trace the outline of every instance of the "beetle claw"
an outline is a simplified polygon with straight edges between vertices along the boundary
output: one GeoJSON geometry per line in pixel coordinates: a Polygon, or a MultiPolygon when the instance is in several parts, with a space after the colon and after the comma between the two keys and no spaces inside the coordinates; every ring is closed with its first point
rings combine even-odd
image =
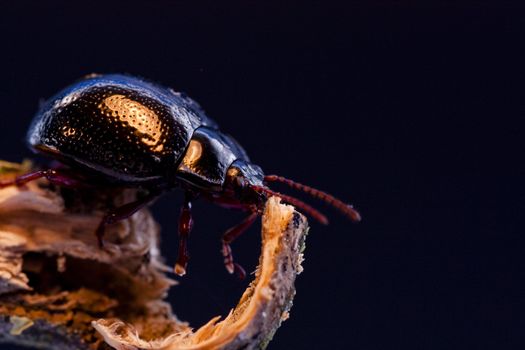
{"type": "Polygon", "coordinates": [[[231,248],[229,244],[223,242],[222,248],[222,252],[224,259],[224,263],[225,267],[228,272],[228,273],[233,274],[235,270],[235,266],[234,266],[231,248]]]}
{"type": "Polygon", "coordinates": [[[174,273],[181,277],[185,275],[186,273],[186,268],[181,265],[182,264],[176,263],[174,269],[174,273]]]}
{"type": "Polygon", "coordinates": [[[242,266],[237,263],[234,263],[234,269],[237,274],[237,276],[240,278],[238,279],[244,280],[246,277],[246,272],[242,266]]]}

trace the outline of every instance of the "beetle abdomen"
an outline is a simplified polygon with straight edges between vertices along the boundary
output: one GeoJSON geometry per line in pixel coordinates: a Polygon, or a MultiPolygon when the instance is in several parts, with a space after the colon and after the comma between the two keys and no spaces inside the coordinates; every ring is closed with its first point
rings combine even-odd
{"type": "Polygon", "coordinates": [[[165,179],[168,173],[174,170],[186,148],[195,128],[210,123],[200,110],[196,110],[187,100],[170,91],[134,78],[117,75],[89,78],[67,88],[50,100],[36,116],[28,135],[28,142],[33,149],[45,153],[52,153],[68,162],[87,167],[109,177],[114,180],[137,182],[165,179]]]}

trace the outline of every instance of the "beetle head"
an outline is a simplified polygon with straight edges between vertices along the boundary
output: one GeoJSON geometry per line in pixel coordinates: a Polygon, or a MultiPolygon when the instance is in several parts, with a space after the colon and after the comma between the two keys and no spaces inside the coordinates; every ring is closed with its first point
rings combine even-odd
{"type": "Polygon", "coordinates": [[[316,189],[277,175],[264,175],[260,167],[256,165],[243,161],[238,160],[233,163],[227,171],[226,190],[239,201],[244,204],[255,205],[260,211],[269,196],[275,196],[280,197],[283,201],[293,205],[311,216],[322,224],[328,224],[328,219],[320,212],[308,204],[294,197],[271,190],[268,185],[273,182],[278,182],[283,183],[294,189],[299,190],[325,202],[339,211],[353,221],[357,222],[361,220],[360,214],[350,205],[325,192],[316,189]]]}
{"type": "Polygon", "coordinates": [[[264,174],[261,168],[254,164],[241,160],[236,160],[228,169],[226,177],[226,191],[230,192],[231,195],[243,204],[252,204],[260,208],[265,202],[267,197],[265,193],[257,190],[256,189],[263,186],[264,174]]]}

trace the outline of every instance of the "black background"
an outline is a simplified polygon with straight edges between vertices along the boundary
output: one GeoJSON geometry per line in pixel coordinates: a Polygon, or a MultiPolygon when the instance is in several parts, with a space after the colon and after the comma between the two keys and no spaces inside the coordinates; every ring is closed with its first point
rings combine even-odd
{"type": "MultiPolygon", "coordinates": [[[[325,228],[313,222],[308,240],[304,273],[297,278],[297,294],[291,316],[277,333],[269,349],[522,349],[525,344],[524,290],[521,285],[524,275],[522,214],[524,207],[522,122],[525,113],[524,62],[525,11],[507,3],[498,5],[477,3],[410,5],[404,2],[367,2],[339,4],[333,2],[272,4],[260,1],[240,1],[208,3],[161,1],[66,4],[50,1],[0,6],[0,102],[1,158],[14,161],[31,156],[22,139],[39,101],[85,74],[119,72],[143,76],[189,94],[228,132],[235,136],[266,173],[277,173],[337,194],[361,210],[364,220],[356,226],[326,207],[333,224],[325,228]]],[[[196,223],[190,244],[192,255],[188,274],[169,295],[179,317],[198,326],[215,314],[225,314],[239,297],[246,284],[228,275],[221,264],[219,234],[243,216],[199,201],[193,210],[196,223]]],[[[163,227],[163,252],[170,264],[174,262],[176,247],[176,219],[182,194],[176,191],[157,202],[152,209],[163,227]]],[[[259,252],[257,227],[234,243],[236,259],[253,271],[259,252]]]]}

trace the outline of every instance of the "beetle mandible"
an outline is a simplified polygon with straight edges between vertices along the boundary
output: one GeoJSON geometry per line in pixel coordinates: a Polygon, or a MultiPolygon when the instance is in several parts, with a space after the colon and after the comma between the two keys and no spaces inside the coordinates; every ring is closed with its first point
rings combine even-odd
{"type": "Polygon", "coordinates": [[[245,275],[242,267],[233,261],[230,244],[248,228],[261,213],[267,198],[274,195],[295,206],[322,223],[327,225],[328,219],[317,210],[296,198],[272,191],[267,184],[271,182],[281,182],[327,202],[354,221],[360,221],[360,215],[353,207],[324,192],[276,175],[265,175],[260,167],[252,163],[243,148],[230,136],[220,131],[216,123],[207,117],[199,105],[185,95],[135,77],[114,74],[110,75],[90,75],[59,92],[42,106],[34,118],[27,135],[27,143],[32,150],[51,157],[66,165],[21,175],[11,181],[0,182],[0,188],[13,185],[21,186],[30,181],[42,178],[60,186],[76,187],[87,181],[112,185],[145,189],[148,194],[144,197],[107,212],[96,230],[99,246],[103,247],[104,230],[107,225],[129,217],[168,190],[181,187],[185,196],[179,219],[179,249],[174,271],[179,275],[185,275],[188,260],[187,239],[193,225],[191,202],[199,196],[221,206],[245,211],[250,214],[239,224],[229,229],[222,237],[222,250],[227,271],[245,275]]]}

